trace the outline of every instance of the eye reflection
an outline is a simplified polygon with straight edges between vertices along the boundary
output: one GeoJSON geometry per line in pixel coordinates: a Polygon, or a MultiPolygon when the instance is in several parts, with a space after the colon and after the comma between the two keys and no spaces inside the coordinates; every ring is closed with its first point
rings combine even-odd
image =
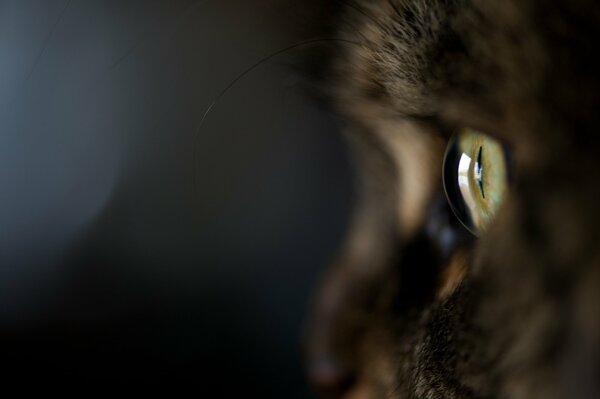
{"type": "Polygon", "coordinates": [[[497,141],[486,135],[470,129],[465,129],[459,133],[454,135],[449,142],[444,161],[444,186],[448,200],[454,212],[458,218],[473,234],[478,235],[486,231],[493,220],[506,195],[507,185],[507,165],[504,147],[497,141]]]}

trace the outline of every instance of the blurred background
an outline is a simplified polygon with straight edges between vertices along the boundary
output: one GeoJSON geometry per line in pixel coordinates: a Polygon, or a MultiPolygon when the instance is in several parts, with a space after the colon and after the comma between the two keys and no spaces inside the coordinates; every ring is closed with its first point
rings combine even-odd
{"type": "Polygon", "coordinates": [[[58,384],[82,381],[141,383],[140,387],[180,383],[219,393],[219,397],[311,398],[303,373],[301,354],[303,324],[311,291],[342,238],[351,202],[351,178],[346,153],[331,115],[304,93],[306,80],[300,60],[322,44],[300,46],[267,60],[241,77],[242,73],[267,56],[301,41],[323,36],[329,10],[325,1],[261,0],[133,1],[129,0],[0,0],[0,353],[7,370],[0,379],[50,378],[58,384]],[[202,116],[216,97],[235,80],[235,84],[219,99],[201,125],[202,116]]]}

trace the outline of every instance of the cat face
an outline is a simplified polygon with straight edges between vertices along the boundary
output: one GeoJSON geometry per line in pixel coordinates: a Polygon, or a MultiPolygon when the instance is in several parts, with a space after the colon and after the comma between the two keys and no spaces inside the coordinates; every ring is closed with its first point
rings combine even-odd
{"type": "Polygon", "coordinates": [[[600,393],[600,234],[600,66],[594,55],[600,36],[600,6],[590,0],[561,1],[507,0],[498,3],[484,0],[377,0],[350,3],[341,25],[344,38],[356,44],[339,48],[330,77],[330,93],[342,117],[357,166],[356,209],[344,246],[325,276],[315,302],[307,348],[309,371],[314,382],[325,394],[345,398],[596,398],[600,393]],[[465,229],[452,212],[443,188],[444,153],[457,133],[471,130],[500,145],[510,162],[487,161],[485,169],[506,168],[507,188],[499,200],[498,209],[477,238],[465,229]]]}

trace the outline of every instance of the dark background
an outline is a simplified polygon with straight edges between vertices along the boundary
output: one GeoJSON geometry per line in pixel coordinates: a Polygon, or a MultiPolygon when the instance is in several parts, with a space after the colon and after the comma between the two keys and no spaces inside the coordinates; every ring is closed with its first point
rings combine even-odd
{"type": "Polygon", "coordinates": [[[0,357],[8,370],[0,378],[8,381],[50,379],[58,385],[91,380],[103,385],[124,382],[147,388],[156,384],[197,385],[199,392],[218,391],[218,397],[309,398],[302,368],[300,342],[310,292],[342,237],[351,201],[351,178],[345,152],[331,115],[304,94],[303,58],[324,45],[303,45],[266,61],[241,78],[214,106],[201,126],[202,115],[219,93],[256,62],[290,45],[328,33],[320,29],[328,18],[323,1],[261,0],[152,1],[0,0],[0,357]]]}

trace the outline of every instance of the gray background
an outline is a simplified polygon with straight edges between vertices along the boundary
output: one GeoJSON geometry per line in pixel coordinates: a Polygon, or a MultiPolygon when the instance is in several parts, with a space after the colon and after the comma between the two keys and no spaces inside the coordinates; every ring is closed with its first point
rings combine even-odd
{"type": "Polygon", "coordinates": [[[304,78],[299,60],[320,46],[304,46],[270,59],[243,77],[222,97],[200,127],[202,115],[219,93],[255,62],[283,48],[325,34],[320,30],[327,2],[249,0],[169,1],[0,0],[0,350],[4,364],[10,365],[12,378],[49,377],[60,384],[83,380],[141,382],[138,387],[179,382],[218,392],[221,397],[308,397],[300,356],[302,324],[310,291],[343,235],[351,200],[351,178],[345,152],[331,116],[303,94],[304,78]]]}

